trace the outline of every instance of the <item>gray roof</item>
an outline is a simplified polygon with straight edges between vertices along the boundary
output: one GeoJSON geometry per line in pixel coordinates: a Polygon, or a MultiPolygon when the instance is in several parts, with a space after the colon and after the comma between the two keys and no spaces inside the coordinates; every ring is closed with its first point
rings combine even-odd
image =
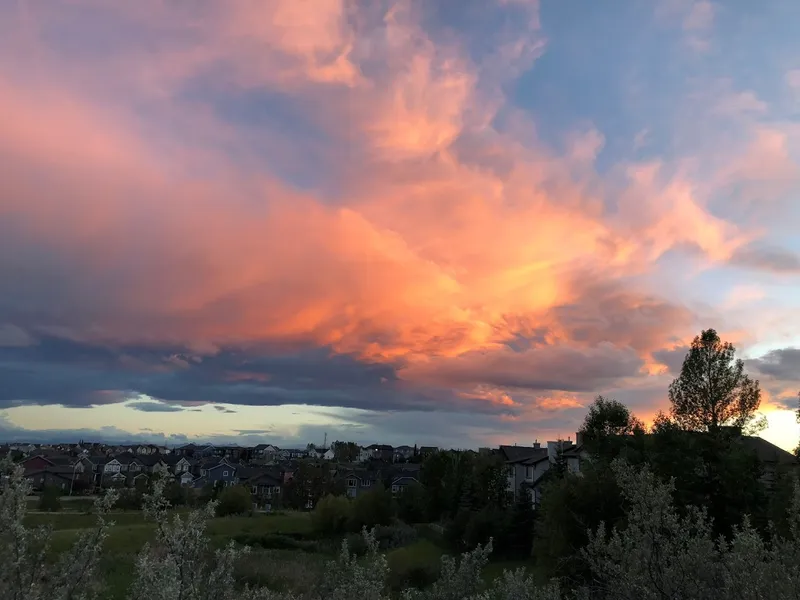
{"type": "Polygon", "coordinates": [[[532,458],[536,459],[547,456],[547,448],[539,448],[520,446],[501,445],[500,450],[502,457],[508,462],[521,462],[532,458]]]}

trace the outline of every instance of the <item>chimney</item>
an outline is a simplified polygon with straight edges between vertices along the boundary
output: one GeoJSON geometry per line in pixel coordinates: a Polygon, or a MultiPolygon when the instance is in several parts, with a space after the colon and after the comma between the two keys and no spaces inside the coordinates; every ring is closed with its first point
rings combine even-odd
{"type": "Polygon", "coordinates": [[[576,446],[582,446],[584,441],[584,436],[583,432],[576,432],[576,443],[575,441],[576,446]]]}
{"type": "Polygon", "coordinates": [[[533,443],[532,447],[535,449],[540,449],[541,446],[537,439],[533,443]]]}

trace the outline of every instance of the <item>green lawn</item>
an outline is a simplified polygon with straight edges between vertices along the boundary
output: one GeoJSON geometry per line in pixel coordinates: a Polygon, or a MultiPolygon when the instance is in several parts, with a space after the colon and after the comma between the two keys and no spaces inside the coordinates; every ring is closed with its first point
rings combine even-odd
{"type": "MultiPolygon", "coordinates": [[[[100,570],[108,587],[103,597],[109,600],[124,599],[132,580],[136,555],[145,543],[152,540],[155,535],[155,525],[144,520],[142,513],[137,511],[113,512],[109,518],[116,523],[110,530],[105,544],[100,570]]],[[[310,514],[297,512],[286,512],[272,515],[241,516],[214,518],[208,523],[208,532],[213,546],[224,546],[235,536],[241,534],[302,534],[311,532],[310,514]]],[[[72,546],[81,530],[92,527],[95,522],[94,516],[77,513],[36,513],[27,515],[25,521],[28,526],[51,525],[54,529],[51,548],[54,556],[72,546]]],[[[294,574],[287,556],[279,553],[282,574],[270,575],[284,581],[288,585],[293,584],[294,574]]],[[[247,579],[253,582],[265,579],[269,574],[259,573],[256,567],[259,552],[254,552],[250,559],[251,566],[248,570],[247,579]]]]}
{"type": "MultiPolygon", "coordinates": [[[[237,580],[256,585],[268,585],[274,589],[304,591],[317,581],[338,545],[334,544],[329,548],[310,553],[297,550],[276,550],[256,548],[237,565],[237,580]]],[[[155,525],[144,520],[142,513],[137,511],[119,511],[111,514],[109,519],[115,522],[105,543],[100,569],[107,588],[103,596],[106,600],[123,600],[132,581],[136,556],[143,545],[155,537],[155,525]]],[[[213,546],[220,547],[238,536],[249,535],[255,536],[277,534],[292,536],[312,536],[310,514],[288,511],[271,515],[223,517],[211,519],[208,524],[208,532],[213,546]]],[[[435,540],[420,538],[411,545],[386,552],[392,586],[409,585],[419,576],[435,576],[445,550],[435,540]]],[[[54,530],[51,547],[54,555],[68,549],[75,541],[80,531],[93,526],[95,519],[92,515],[63,512],[27,514],[25,522],[29,525],[51,525],[54,530]]],[[[494,561],[484,569],[484,578],[488,582],[500,575],[504,569],[530,568],[531,561],[494,561]]]]}

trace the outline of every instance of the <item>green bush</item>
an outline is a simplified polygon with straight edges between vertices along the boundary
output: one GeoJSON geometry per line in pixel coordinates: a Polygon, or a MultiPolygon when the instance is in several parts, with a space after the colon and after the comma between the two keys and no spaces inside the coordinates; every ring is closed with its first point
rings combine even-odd
{"type": "Polygon", "coordinates": [[[124,510],[140,510],[142,505],[142,498],[143,494],[139,490],[133,489],[126,489],[120,491],[115,507],[124,510]]]}
{"type": "Polygon", "coordinates": [[[62,507],[60,497],[61,493],[58,488],[51,486],[45,486],[42,491],[39,501],[39,510],[51,512],[60,511],[62,507]]]}
{"type": "Polygon", "coordinates": [[[380,548],[385,550],[399,548],[410,544],[416,541],[418,537],[416,529],[402,522],[398,522],[388,526],[379,526],[375,528],[375,536],[380,548]]]}
{"type": "Polygon", "coordinates": [[[365,555],[368,549],[363,534],[359,533],[351,533],[346,536],[349,551],[356,556],[360,557],[365,555]]]}
{"type": "Polygon", "coordinates": [[[350,531],[357,532],[361,531],[365,527],[371,529],[380,525],[390,525],[392,518],[392,510],[393,506],[391,493],[380,484],[372,490],[357,497],[353,504],[351,516],[349,525],[350,531]]]}
{"type": "Polygon", "coordinates": [[[216,510],[218,516],[228,516],[249,513],[252,509],[252,501],[250,491],[242,486],[233,486],[225,489],[219,496],[219,501],[216,510]]]}
{"type": "Polygon", "coordinates": [[[351,502],[346,498],[342,496],[338,496],[328,495],[320,500],[311,515],[313,530],[323,535],[333,535],[344,532],[351,517],[351,502]]]}
{"type": "Polygon", "coordinates": [[[400,566],[390,571],[388,579],[389,587],[393,590],[398,591],[402,591],[409,588],[423,589],[431,585],[439,578],[440,568],[438,564],[411,564],[400,566]]]}

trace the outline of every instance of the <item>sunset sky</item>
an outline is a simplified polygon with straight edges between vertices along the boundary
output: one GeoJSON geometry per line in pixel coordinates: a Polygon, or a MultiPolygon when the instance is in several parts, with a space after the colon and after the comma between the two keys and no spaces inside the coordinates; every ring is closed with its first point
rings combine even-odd
{"type": "Polygon", "coordinates": [[[771,426],[762,436],[788,449],[799,441],[794,417],[800,366],[800,1],[594,0],[0,0],[0,439],[204,440],[296,446],[333,439],[467,447],[572,437],[597,393],[620,399],[646,421],[668,406],[667,391],[693,337],[708,326],[733,343],[764,390],[762,408],[771,426]]]}

